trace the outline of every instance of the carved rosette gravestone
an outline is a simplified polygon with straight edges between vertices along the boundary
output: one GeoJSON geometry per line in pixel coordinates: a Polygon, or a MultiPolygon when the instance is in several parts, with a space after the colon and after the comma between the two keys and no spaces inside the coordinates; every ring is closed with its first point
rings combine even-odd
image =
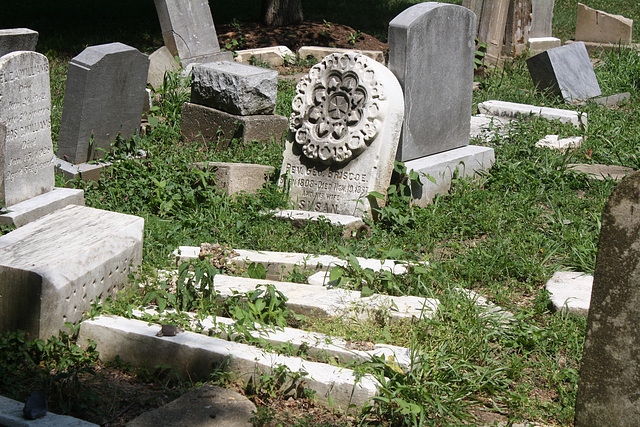
{"type": "Polygon", "coordinates": [[[299,82],[296,95],[292,102],[293,113],[290,118],[290,130],[281,171],[280,185],[287,186],[295,209],[311,211],[360,216],[371,215],[371,205],[367,195],[373,191],[385,193],[391,177],[404,113],[402,89],[396,78],[386,67],[359,53],[330,54],[311,69],[308,75],[299,82]]]}
{"type": "Polygon", "coordinates": [[[49,80],[49,66],[47,58],[43,55],[35,52],[17,51],[0,57],[0,123],[6,127],[5,149],[0,151],[0,205],[9,206],[52,190],[54,185],[53,162],[53,150],[51,138],[51,104],[49,80]]]}
{"type": "Polygon", "coordinates": [[[640,172],[635,172],[624,179],[613,191],[604,209],[593,284],[575,411],[575,423],[576,427],[593,426],[640,426],[640,228],[640,172]]]}

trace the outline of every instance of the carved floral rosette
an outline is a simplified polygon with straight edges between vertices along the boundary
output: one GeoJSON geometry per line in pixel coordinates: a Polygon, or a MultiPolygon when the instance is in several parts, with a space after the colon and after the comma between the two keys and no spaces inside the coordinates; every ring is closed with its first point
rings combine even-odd
{"type": "Polygon", "coordinates": [[[308,74],[297,85],[297,93],[292,102],[292,113],[290,119],[290,128],[293,134],[293,142],[302,147],[302,152],[307,158],[327,165],[338,164],[345,164],[363,152],[373,141],[380,130],[385,99],[384,88],[376,78],[374,70],[367,64],[367,58],[359,54],[351,53],[338,54],[334,53],[324,58],[322,62],[312,67],[308,74]]]}

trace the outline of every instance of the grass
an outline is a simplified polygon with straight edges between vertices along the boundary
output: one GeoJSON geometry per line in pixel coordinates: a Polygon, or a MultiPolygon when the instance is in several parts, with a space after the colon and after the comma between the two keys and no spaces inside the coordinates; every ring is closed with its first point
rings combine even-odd
{"type": "MultiPolygon", "coordinates": [[[[189,168],[194,161],[229,161],[267,164],[279,169],[282,157],[281,141],[247,145],[234,140],[225,152],[204,143],[186,144],[180,140],[180,105],[187,98],[186,83],[174,75],[160,92],[163,100],[153,114],[160,119],[149,134],[135,139],[135,148],[147,151],[148,157],[120,162],[98,183],[67,183],[85,190],[86,205],[145,217],[143,289],[132,291],[101,309],[121,313],[161,295],[162,284],[153,278],[157,269],[170,267],[170,253],[178,246],[214,242],[237,248],[429,261],[429,267],[398,278],[380,277],[354,267],[346,273],[368,279],[366,285],[378,292],[437,297],[443,306],[433,319],[401,324],[381,323],[355,324],[332,320],[305,319],[306,328],[351,338],[410,346],[413,350],[413,369],[400,373],[390,361],[376,360],[357,368],[378,377],[383,386],[377,405],[366,409],[357,422],[374,425],[456,425],[473,415],[490,413],[512,422],[526,421],[562,425],[571,424],[585,327],[584,318],[549,312],[544,284],[558,270],[594,271],[602,208],[616,183],[592,180],[566,169],[569,163],[604,163],[639,168],[640,130],[638,88],[640,84],[640,59],[636,52],[623,50],[600,54],[595,70],[604,95],[631,91],[630,102],[614,109],[595,105],[581,107],[589,116],[588,130],[538,119],[523,120],[516,128],[485,143],[496,149],[496,165],[478,181],[456,179],[449,194],[438,196],[429,207],[411,209],[396,199],[398,211],[371,225],[371,237],[343,240],[340,231],[321,221],[298,229],[262,214],[263,210],[285,206],[286,199],[273,180],[257,195],[230,198],[217,193],[212,173],[189,168]],[[515,314],[514,321],[508,328],[460,295],[458,288],[475,290],[515,314]],[[548,134],[585,136],[582,148],[564,154],[534,147],[536,141],[548,134]]],[[[115,2],[92,33],[82,19],[67,39],[54,31],[55,20],[36,20],[9,0],[16,26],[42,25],[39,49],[47,54],[51,62],[52,126],[55,141],[60,120],[68,59],[86,45],[120,38],[148,52],[161,44],[149,2],[115,2]],[[139,20],[140,33],[127,32],[125,25],[135,12],[152,18],[139,20]],[[118,11],[127,11],[116,27],[118,11]]],[[[39,381],[61,396],[52,407],[60,412],[81,415],[95,397],[90,394],[76,406],[64,405],[70,395],[78,395],[78,374],[97,365],[93,352],[82,352],[69,340],[26,347],[24,336],[6,335],[0,341],[4,365],[13,367],[0,375],[0,392],[24,400],[29,386],[39,381]]],[[[535,92],[521,57],[480,78],[480,90],[474,92],[474,106],[488,98],[574,109],[535,92]]],[[[318,3],[304,2],[307,17],[322,16],[377,35],[385,31],[387,20],[408,3],[388,1],[362,9],[359,2],[334,2],[321,14],[318,3]],[[368,13],[344,13],[352,9],[368,13]]],[[[576,1],[557,0],[553,31],[563,38],[571,38],[576,1]]],[[[640,20],[640,11],[634,2],[585,1],[587,5],[640,20]]],[[[292,83],[279,83],[277,112],[288,116],[294,89],[292,83]]],[[[69,2],[65,9],[57,7],[43,10],[69,20],[84,10],[81,2],[69,2]]],[[[113,418],[120,409],[115,406],[93,416],[102,421],[113,418]]],[[[129,146],[114,153],[115,159],[124,159],[129,146]]],[[[301,419],[291,425],[316,425],[313,420],[301,419]]],[[[165,381],[165,376],[148,372],[145,377],[165,381]]],[[[252,318],[267,318],[253,306],[252,318]]],[[[265,386],[263,393],[277,394],[276,388],[265,386]]],[[[215,308],[199,305],[202,313],[215,308]]]]}

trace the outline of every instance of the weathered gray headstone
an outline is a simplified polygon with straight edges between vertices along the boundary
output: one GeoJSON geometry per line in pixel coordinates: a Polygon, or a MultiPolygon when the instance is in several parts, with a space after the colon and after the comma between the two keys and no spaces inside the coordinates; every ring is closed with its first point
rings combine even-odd
{"type": "Polygon", "coordinates": [[[193,77],[191,89],[191,102],[197,104],[216,108],[232,114],[244,115],[273,114],[277,96],[277,85],[278,75],[277,71],[238,63],[233,61],[223,61],[221,62],[213,62],[194,66],[192,72],[193,77]]]}
{"type": "Polygon", "coordinates": [[[477,17],[477,36],[479,41],[486,44],[486,51],[485,62],[490,63],[496,63],[502,52],[504,39],[510,4],[512,0],[463,0],[462,5],[475,13],[477,17]]]}
{"type": "Polygon", "coordinates": [[[204,63],[222,60],[233,60],[232,52],[221,52],[210,8],[207,0],[154,0],[160,23],[164,41],[172,54],[177,54],[185,66],[194,63],[204,63]]]}
{"type": "Polygon", "coordinates": [[[553,12],[555,0],[532,0],[532,16],[531,23],[530,38],[548,37],[552,37],[552,28],[553,12]]]}
{"type": "Polygon", "coordinates": [[[149,68],[147,82],[155,91],[159,90],[164,82],[165,74],[168,72],[177,72],[180,68],[179,64],[166,46],[162,46],[162,47],[153,52],[149,57],[149,68]]]}
{"type": "Polygon", "coordinates": [[[627,44],[631,43],[632,39],[633,20],[620,15],[611,14],[606,12],[591,8],[578,2],[575,35],[575,39],[588,42],[609,43],[618,43],[627,44]]]}
{"type": "Polygon", "coordinates": [[[509,4],[502,53],[507,56],[521,55],[526,48],[529,37],[532,24],[532,0],[511,0],[509,4]]]}
{"type": "Polygon", "coordinates": [[[552,94],[563,98],[566,102],[570,102],[587,99],[601,95],[601,91],[586,48],[583,42],[578,42],[547,50],[526,60],[532,80],[539,90],[547,90],[552,94]]]}
{"type": "Polygon", "coordinates": [[[468,8],[444,3],[427,2],[414,5],[396,16],[389,24],[389,43],[390,47],[389,66],[403,87],[405,99],[405,118],[397,158],[403,162],[467,145],[469,142],[473,79],[473,61],[475,49],[475,15],[468,8]]]}
{"type": "Polygon", "coordinates": [[[53,164],[53,148],[51,138],[49,68],[48,59],[43,55],[35,52],[17,51],[0,57],[0,123],[6,127],[6,135],[3,150],[0,150],[0,204],[7,207],[52,190],[54,185],[53,164]]]}
{"type": "Polygon", "coordinates": [[[287,186],[295,209],[310,211],[360,216],[371,215],[371,207],[368,196],[371,191],[385,193],[390,181],[403,118],[404,106],[401,86],[391,71],[378,62],[359,54],[330,54],[319,64],[315,65],[297,85],[296,94],[292,102],[293,112],[290,119],[290,133],[286,144],[279,185],[287,186]]]}
{"type": "Polygon", "coordinates": [[[0,57],[8,53],[18,51],[34,51],[36,47],[38,38],[38,32],[25,28],[16,28],[12,29],[0,29],[0,57]]]}
{"type": "Polygon", "coordinates": [[[149,62],[148,57],[132,47],[119,43],[111,43],[87,48],[70,61],[60,130],[57,156],[61,159],[77,164],[100,158],[111,149],[111,145],[119,135],[125,140],[131,138],[139,127],[143,109],[149,62]]]}
{"type": "Polygon", "coordinates": [[[640,426],[640,374],[638,368],[640,364],[640,215],[640,172],[635,172],[627,177],[615,188],[604,209],[593,284],[575,411],[575,427],[596,426],[640,426]]]}

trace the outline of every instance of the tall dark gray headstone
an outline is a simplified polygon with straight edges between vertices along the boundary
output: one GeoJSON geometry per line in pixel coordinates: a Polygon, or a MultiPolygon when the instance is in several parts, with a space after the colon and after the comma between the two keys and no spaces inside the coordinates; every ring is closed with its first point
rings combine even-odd
{"type": "Polygon", "coordinates": [[[18,51],[34,51],[36,47],[38,38],[38,32],[25,28],[16,28],[12,29],[0,29],[0,57],[8,53],[18,51]]]}
{"type": "Polygon", "coordinates": [[[49,63],[44,55],[34,52],[19,51],[0,56],[0,125],[6,126],[6,135],[0,155],[0,205],[9,206],[52,190],[54,185],[53,164],[53,148],[51,138],[51,104],[49,78],[49,63]]]}
{"type": "Polygon", "coordinates": [[[406,161],[464,146],[469,143],[471,109],[472,105],[473,61],[475,50],[476,15],[465,7],[443,3],[425,2],[410,7],[394,18],[389,24],[389,43],[390,47],[389,66],[403,87],[405,99],[405,118],[397,156],[398,160],[406,161]]]}
{"type": "Polygon", "coordinates": [[[131,138],[139,127],[142,114],[149,63],[148,57],[132,47],[119,43],[111,43],[86,48],[70,62],[69,67],[58,146],[58,158],[74,163],[82,163],[99,158],[109,151],[118,134],[125,140],[131,138]]]}
{"type": "Polygon", "coordinates": [[[587,99],[601,95],[601,91],[586,48],[583,42],[576,42],[544,51],[539,54],[527,59],[527,64],[532,80],[539,90],[547,90],[551,93],[562,98],[567,102],[587,99]]]}
{"type": "Polygon", "coordinates": [[[185,66],[195,63],[204,63],[222,60],[233,60],[232,52],[221,52],[208,0],[154,0],[161,27],[164,42],[173,55],[177,54],[185,66]]]}
{"type": "Polygon", "coordinates": [[[627,177],[615,188],[604,209],[593,284],[575,412],[575,427],[628,426],[640,426],[640,172],[635,172],[627,177]]]}

